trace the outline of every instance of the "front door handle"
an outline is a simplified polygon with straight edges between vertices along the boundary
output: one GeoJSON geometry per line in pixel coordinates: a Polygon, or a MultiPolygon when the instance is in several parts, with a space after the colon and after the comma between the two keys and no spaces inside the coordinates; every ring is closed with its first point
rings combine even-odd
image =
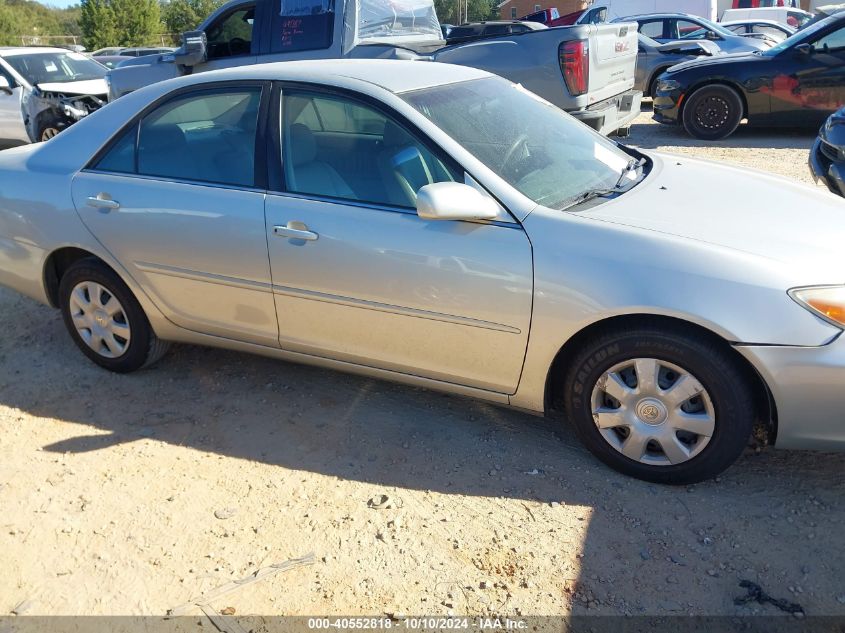
{"type": "Polygon", "coordinates": [[[87,198],[87,206],[108,210],[117,209],[121,206],[117,201],[113,200],[107,193],[99,193],[99,194],[87,198]]]}
{"type": "Polygon", "coordinates": [[[273,227],[273,231],[274,235],[291,239],[296,239],[308,241],[313,241],[318,239],[318,234],[312,231],[308,230],[308,228],[304,223],[296,221],[289,221],[286,226],[281,226],[277,225],[273,227]]]}

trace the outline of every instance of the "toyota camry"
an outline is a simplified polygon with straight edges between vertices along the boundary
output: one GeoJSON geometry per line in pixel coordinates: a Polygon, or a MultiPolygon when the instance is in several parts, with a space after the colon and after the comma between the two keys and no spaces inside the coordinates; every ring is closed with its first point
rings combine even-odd
{"type": "Polygon", "coordinates": [[[622,472],[654,482],[687,483],[715,476],[739,457],[757,424],[779,448],[845,449],[841,395],[845,376],[845,264],[841,256],[845,202],[829,193],[759,173],[632,149],[605,138],[516,84],[472,68],[415,61],[350,60],[265,64],[198,74],[147,87],[113,102],[47,142],[0,152],[0,283],[60,310],[71,339],[90,360],[113,372],[132,372],[159,360],[171,342],[212,345],[320,365],[460,394],[549,416],[571,425],[596,457],[622,472]]]}

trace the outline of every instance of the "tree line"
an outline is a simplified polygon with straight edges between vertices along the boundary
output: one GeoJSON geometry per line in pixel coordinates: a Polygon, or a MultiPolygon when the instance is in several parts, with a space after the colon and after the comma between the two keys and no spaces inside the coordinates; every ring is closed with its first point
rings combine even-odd
{"type": "Polygon", "coordinates": [[[64,9],[47,6],[33,0],[0,0],[0,45],[20,45],[24,43],[52,44],[50,36],[77,36],[88,50],[109,46],[137,46],[161,43],[162,34],[178,34],[193,29],[210,13],[222,4],[224,0],[82,0],[80,4],[64,9]]]}
{"type": "MultiPolygon", "coordinates": [[[[32,42],[50,44],[49,36],[78,36],[85,47],[89,50],[110,46],[137,46],[161,43],[162,34],[179,34],[194,28],[225,0],[81,0],[81,4],[63,9],[46,6],[33,0],[0,0],[0,45],[19,45],[32,42]]],[[[456,23],[458,1],[466,7],[470,20],[489,19],[495,12],[496,0],[434,0],[441,23],[456,23]]]]}

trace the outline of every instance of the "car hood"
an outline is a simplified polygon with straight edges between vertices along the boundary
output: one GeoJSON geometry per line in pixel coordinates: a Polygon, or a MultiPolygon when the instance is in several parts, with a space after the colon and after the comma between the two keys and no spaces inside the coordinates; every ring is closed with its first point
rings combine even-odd
{"type": "Polygon", "coordinates": [[[717,163],[677,156],[649,153],[654,161],[654,167],[646,179],[629,192],[580,214],[591,219],[653,231],[732,249],[783,263],[791,267],[817,270],[820,265],[835,273],[835,283],[845,283],[845,261],[842,257],[842,237],[845,233],[845,200],[824,190],[758,171],[725,166],[717,163]]]}
{"type": "Polygon", "coordinates": [[[690,68],[698,68],[706,66],[742,63],[755,63],[767,61],[771,58],[748,52],[742,52],[740,53],[728,53],[710,57],[706,56],[697,58],[674,66],[668,71],[672,74],[683,71],[690,68]]]}
{"type": "Polygon", "coordinates": [[[826,141],[831,145],[836,146],[845,150],[845,107],[844,107],[832,115],[831,115],[821,129],[820,133],[820,137],[826,141]]]}
{"type": "Polygon", "coordinates": [[[104,78],[89,80],[52,83],[39,83],[38,88],[43,92],[55,92],[74,95],[105,95],[108,90],[106,82],[104,78]]]}

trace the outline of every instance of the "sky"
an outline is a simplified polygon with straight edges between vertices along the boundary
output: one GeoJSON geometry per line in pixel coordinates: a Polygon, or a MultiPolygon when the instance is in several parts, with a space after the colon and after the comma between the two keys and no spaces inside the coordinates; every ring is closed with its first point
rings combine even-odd
{"type": "Polygon", "coordinates": [[[79,0],[40,0],[42,4],[53,7],[65,8],[71,6],[75,4],[79,4],[79,0]]]}

